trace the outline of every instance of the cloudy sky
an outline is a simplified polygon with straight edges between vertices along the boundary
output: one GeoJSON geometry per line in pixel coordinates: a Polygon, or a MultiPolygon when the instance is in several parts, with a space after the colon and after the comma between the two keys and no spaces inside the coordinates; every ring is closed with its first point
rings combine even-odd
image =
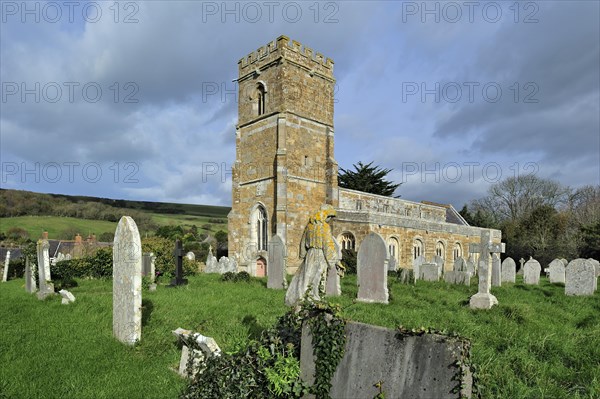
{"type": "Polygon", "coordinates": [[[2,1],[0,78],[2,85],[0,124],[1,188],[130,199],[230,206],[230,168],[235,156],[234,138],[237,115],[236,93],[237,61],[283,33],[335,61],[335,155],[340,167],[349,168],[358,161],[375,163],[394,170],[389,177],[396,182],[405,182],[396,193],[406,199],[450,203],[459,208],[470,200],[483,196],[490,185],[506,177],[531,172],[573,187],[600,183],[600,8],[596,1],[482,2],[365,2],[211,2],[189,1],[85,2],[28,2],[2,1]]]}

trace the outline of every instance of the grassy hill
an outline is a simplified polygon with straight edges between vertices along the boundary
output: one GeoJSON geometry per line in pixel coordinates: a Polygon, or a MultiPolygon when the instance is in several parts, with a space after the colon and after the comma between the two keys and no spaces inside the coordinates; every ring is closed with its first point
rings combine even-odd
{"type": "MultiPolygon", "coordinates": [[[[61,237],[65,232],[70,231],[81,234],[84,238],[93,233],[99,237],[101,234],[106,232],[114,234],[117,226],[117,222],[113,222],[98,220],[91,220],[68,217],[44,216],[19,216],[21,217],[4,218],[0,218],[0,233],[6,233],[11,227],[18,227],[24,229],[29,233],[29,237],[34,240],[41,237],[43,231],[47,231],[50,238],[54,238],[61,237]]],[[[73,239],[73,237],[63,237],[66,239],[73,239]]]]}
{"type": "MultiPolygon", "coordinates": [[[[0,397],[19,398],[176,398],[186,383],[168,368],[177,368],[181,352],[171,331],[179,327],[193,329],[214,338],[224,352],[238,351],[285,312],[284,290],[266,290],[266,279],[254,279],[249,283],[222,282],[219,275],[191,276],[189,286],[176,289],[159,286],[157,292],[143,292],[143,322],[141,342],[131,349],[112,339],[112,281],[80,280],[79,286],[71,289],[77,300],[69,306],[61,306],[59,296],[43,302],[24,292],[22,280],[12,280],[2,285],[0,315],[4,325],[0,332],[0,363],[7,367],[0,367],[0,397]]],[[[471,360],[476,366],[483,398],[556,399],[592,399],[600,397],[600,297],[566,297],[562,285],[549,283],[544,276],[539,286],[525,286],[520,275],[516,283],[493,288],[500,304],[489,311],[475,311],[468,308],[468,298],[478,290],[474,283],[470,287],[418,281],[417,286],[400,284],[393,279],[389,280],[391,297],[389,305],[356,303],[356,276],[346,276],[342,281],[342,296],[329,299],[342,305],[344,317],[357,321],[394,328],[401,325],[407,328],[431,327],[440,330],[453,331],[471,340],[471,360]]]]}

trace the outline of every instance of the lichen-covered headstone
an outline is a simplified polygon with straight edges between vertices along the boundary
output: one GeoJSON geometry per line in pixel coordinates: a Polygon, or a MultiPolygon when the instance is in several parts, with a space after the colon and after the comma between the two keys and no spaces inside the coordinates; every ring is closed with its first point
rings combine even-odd
{"type": "Polygon", "coordinates": [[[525,264],[523,268],[524,272],[523,277],[524,284],[534,285],[538,285],[539,283],[541,270],[541,266],[539,262],[531,257],[525,264]]]}
{"type": "Polygon", "coordinates": [[[501,267],[502,271],[501,272],[501,279],[504,284],[504,282],[511,283],[515,283],[516,279],[516,262],[510,257],[508,257],[502,262],[501,267]]]}
{"type": "Polygon", "coordinates": [[[30,259],[26,255],[25,266],[25,288],[26,292],[31,293],[33,293],[37,291],[36,281],[34,275],[34,270],[32,270],[32,265],[30,259]]]}
{"type": "Polygon", "coordinates": [[[565,283],[566,274],[566,269],[563,262],[559,259],[555,259],[548,265],[549,273],[549,279],[550,283],[565,283]]]}
{"type": "Polygon", "coordinates": [[[492,269],[491,282],[492,286],[501,286],[501,265],[500,258],[498,254],[493,254],[492,257],[492,269]]]}
{"type": "Polygon", "coordinates": [[[281,237],[276,233],[268,242],[267,278],[267,288],[274,289],[284,289],[286,285],[284,282],[286,266],[285,264],[286,256],[286,249],[285,244],[281,237]]]}
{"type": "Polygon", "coordinates": [[[572,296],[586,296],[593,295],[596,289],[597,280],[595,267],[593,263],[587,259],[575,259],[567,265],[566,271],[565,294],[572,296]]]}
{"type": "MultiPolygon", "coordinates": [[[[326,296],[341,296],[341,291],[340,276],[337,269],[335,264],[329,267],[327,272],[326,291],[326,296]]],[[[338,263],[342,258],[341,247],[335,238],[333,238],[336,254],[337,252],[338,263]]]]}
{"type": "Polygon", "coordinates": [[[389,257],[387,247],[382,237],[375,233],[371,232],[363,241],[359,248],[357,256],[358,291],[357,300],[363,302],[369,302],[388,303],[387,272],[387,261],[389,257]]]}
{"type": "Polygon", "coordinates": [[[113,334],[120,341],[126,344],[132,345],[141,339],[142,303],[142,248],[138,229],[134,220],[128,216],[123,216],[120,220],[115,233],[113,249],[113,334]]]}

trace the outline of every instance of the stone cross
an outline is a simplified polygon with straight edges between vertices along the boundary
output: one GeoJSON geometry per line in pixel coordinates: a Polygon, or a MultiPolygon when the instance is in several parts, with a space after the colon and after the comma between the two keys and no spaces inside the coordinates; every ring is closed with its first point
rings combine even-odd
{"type": "Polygon", "coordinates": [[[54,286],[51,282],[50,265],[49,248],[49,244],[48,240],[43,240],[39,240],[37,244],[38,272],[39,278],[38,278],[40,289],[38,293],[38,299],[43,300],[49,295],[54,295],[54,286]]]}
{"type": "Polygon", "coordinates": [[[176,266],[176,277],[171,280],[170,286],[175,287],[175,286],[186,285],[188,284],[188,280],[183,278],[183,258],[185,254],[183,249],[181,240],[177,239],[176,242],[175,248],[173,253],[175,258],[176,266]]]}
{"type": "Polygon", "coordinates": [[[482,230],[481,235],[481,242],[478,244],[471,244],[469,248],[469,253],[479,253],[479,280],[478,293],[474,295],[470,298],[470,307],[477,309],[489,309],[498,303],[496,297],[490,293],[491,283],[491,273],[492,271],[489,264],[491,254],[505,252],[505,244],[492,244],[490,232],[489,230],[482,230]]]}
{"type": "Polygon", "coordinates": [[[8,278],[8,271],[10,259],[10,251],[7,251],[6,256],[3,273],[3,282],[6,282],[8,278]]]}
{"type": "Polygon", "coordinates": [[[120,341],[126,344],[132,345],[141,339],[142,325],[142,248],[138,229],[134,220],[128,216],[123,216],[119,222],[115,234],[113,248],[113,334],[120,341]]]}
{"type": "Polygon", "coordinates": [[[36,281],[33,274],[30,260],[28,256],[26,256],[25,259],[25,286],[26,292],[30,293],[34,293],[37,289],[36,285],[36,281]]]}

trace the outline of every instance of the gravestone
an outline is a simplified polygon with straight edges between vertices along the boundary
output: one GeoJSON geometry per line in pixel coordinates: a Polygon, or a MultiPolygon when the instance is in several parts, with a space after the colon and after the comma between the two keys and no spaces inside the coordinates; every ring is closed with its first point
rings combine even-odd
{"type": "Polygon", "coordinates": [[[54,295],[54,286],[51,280],[50,268],[49,245],[48,240],[39,240],[37,244],[38,271],[39,291],[37,294],[38,299],[42,300],[50,295],[54,295]]]}
{"type": "Polygon", "coordinates": [[[489,309],[498,303],[497,298],[490,293],[491,283],[491,275],[492,271],[490,265],[490,255],[496,253],[503,253],[505,250],[505,244],[494,244],[491,240],[491,235],[489,230],[481,230],[481,242],[478,244],[471,244],[469,248],[470,253],[479,253],[479,276],[478,293],[474,295],[470,298],[470,307],[476,309],[489,309]]]}
{"type": "Polygon", "coordinates": [[[391,256],[390,257],[388,263],[388,271],[396,271],[397,267],[397,262],[395,258],[391,256]]]}
{"type": "Polygon", "coordinates": [[[217,272],[221,274],[229,272],[236,273],[237,271],[237,265],[236,261],[225,256],[222,256],[219,260],[217,267],[217,272]]]}
{"type": "MultiPolygon", "coordinates": [[[[328,269],[327,273],[326,288],[326,296],[340,296],[341,294],[340,276],[338,273],[337,267],[335,265],[331,265],[328,269]]],[[[333,240],[337,256],[338,261],[340,261],[342,257],[341,248],[339,244],[335,238],[333,240]]]]}
{"type": "Polygon", "coordinates": [[[516,274],[522,276],[524,275],[524,269],[525,259],[521,258],[519,261],[520,265],[520,269],[519,270],[516,274]]]}
{"type": "Polygon", "coordinates": [[[189,378],[193,378],[199,372],[203,359],[214,356],[221,356],[221,351],[218,345],[214,339],[189,330],[179,328],[172,332],[182,344],[182,354],[178,371],[181,376],[189,378]]]}
{"type": "Polygon", "coordinates": [[[477,270],[474,259],[472,255],[470,255],[467,260],[466,263],[466,271],[470,273],[472,276],[476,275],[477,270]]]}
{"type": "Polygon", "coordinates": [[[467,271],[467,266],[466,262],[462,257],[458,257],[454,262],[453,267],[453,271],[463,271],[463,272],[467,271]]]}
{"type": "Polygon", "coordinates": [[[451,270],[453,271],[446,271],[444,274],[444,279],[446,283],[451,284],[459,284],[463,285],[470,286],[470,282],[471,274],[465,271],[457,271],[451,270]]]}
{"type": "Polygon", "coordinates": [[[501,286],[501,265],[500,258],[498,254],[493,254],[492,257],[492,271],[491,282],[492,286],[501,286]]]}
{"type": "Polygon", "coordinates": [[[284,282],[286,266],[286,247],[284,242],[278,234],[274,234],[268,243],[267,277],[267,288],[274,289],[284,289],[286,285],[284,282]]]}
{"type": "Polygon", "coordinates": [[[175,248],[173,254],[175,259],[176,267],[176,275],[174,279],[172,279],[169,286],[174,287],[188,284],[188,280],[183,278],[183,259],[184,253],[181,240],[177,239],[175,244],[175,248]]]}
{"type": "Polygon", "coordinates": [[[205,265],[204,273],[217,273],[219,268],[217,258],[213,255],[212,250],[212,246],[210,246],[205,265]]]}
{"type": "Polygon", "coordinates": [[[74,295],[70,292],[66,290],[62,289],[62,290],[58,291],[62,298],[61,304],[66,305],[67,305],[75,301],[75,299],[74,295]]]}
{"type": "Polygon", "coordinates": [[[148,253],[143,253],[142,264],[142,276],[148,277],[153,284],[156,278],[155,263],[156,257],[152,251],[148,253]]]}
{"type": "Polygon", "coordinates": [[[413,272],[415,280],[419,278],[420,274],[420,270],[419,270],[421,265],[426,262],[425,257],[421,255],[422,256],[419,256],[415,259],[413,261],[413,272]]]}
{"type": "Polygon", "coordinates": [[[599,261],[592,258],[587,259],[594,264],[594,265],[596,272],[596,276],[599,277],[600,277],[600,263],[599,261]]]}
{"type": "Polygon", "coordinates": [[[425,281],[438,281],[440,276],[439,275],[439,266],[435,263],[425,263],[420,266],[420,274],[419,278],[425,281]]]}
{"type": "Polygon", "coordinates": [[[188,252],[187,252],[185,256],[186,256],[187,259],[191,261],[195,261],[195,253],[191,251],[190,251],[188,252]]]}
{"type": "Polygon", "coordinates": [[[516,263],[510,256],[503,261],[501,266],[502,270],[502,282],[515,283],[516,281],[516,263]]]}
{"type": "Polygon", "coordinates": [[[387,272],[387,261],[389,257],[387,247],[382,237],[375,233],[371,232],[363,241],[359,248],[357,256],[358,291],[357,300],[363,302],[369,302],[388,303],[387,272]]]}
{"type": "Polygon", "coordinates": [[[597,287],[597,281],[596,272],[594,264],[587,259],[580,259],[582,258],[571,261],[567,266],[566,271],[565,294],[571,296],[586,296],[593,295],[597,287]]]}
{"type": "Polygon", "coordinates": [[[566,268],[563,262],[559,259],[554,259],[548,267],[549,271],[549,279],[550,283],[565,283],[566,273],[566,268]]]}
{"type": "Polygon", "coordinates": [[[132,345],[141,339],[142,303],[142,248],[138,229],[134,220],[128,216],[123,216],[119,222],[114,236],[113,255],[113,334],[120,341],[126,344],[132,345]]]}
{"type": "Polygon", "coordinates": [[[444,259],[440,256],[437,255],[433,257],[432,263],[435,263],[438,267],[438,277],[441,277],[444,270],[444,263],[445,263],[444,259]]]}
{"type": "Polygon", "coordinates": [[[525,264],[523,269],[524,273],[523,278],[524,284],[533,285],[538,285],[539,283],[541,270],[541,266],[539,262],[531,257],[525,264]]]}
{"type": "Polygon", "coordinates": [[[29,258],[27,255],[25,258],[25,288],[26,292],[31,293],[33,293],[37,291],[36,281],[34,275],[34,271],[29,258]]]}
{"type": "Polygon", "coordinates": [[[7,251],[5,260],[4,264],[3,273],[3,282],[6,282],[8,278],[8,272],[10,260],[11,251],[7,251]]]}
{"type": "MultiPolygon", "coordinates": [[[[331,380],[331,388],[329,394],[332,399],[352,399],[374,398],[379,393],[379,389],[373,385],[382,380],[386,398],[399,399],[447,399],[470,398],[472,394],[472,375],[469,368],[468,340],[436,334],[404,335],[397,330],[353,322],[348,322],[345,327],[346,338],[343,358],[339,362],[331,380]]],[[[310,385],[314,383],[315,365],[310,328],[306,322],[302,329],[300,363],[302,380],[310,385]]],[[[315,398],[311,394],[303,398],[315,398]]]]}

